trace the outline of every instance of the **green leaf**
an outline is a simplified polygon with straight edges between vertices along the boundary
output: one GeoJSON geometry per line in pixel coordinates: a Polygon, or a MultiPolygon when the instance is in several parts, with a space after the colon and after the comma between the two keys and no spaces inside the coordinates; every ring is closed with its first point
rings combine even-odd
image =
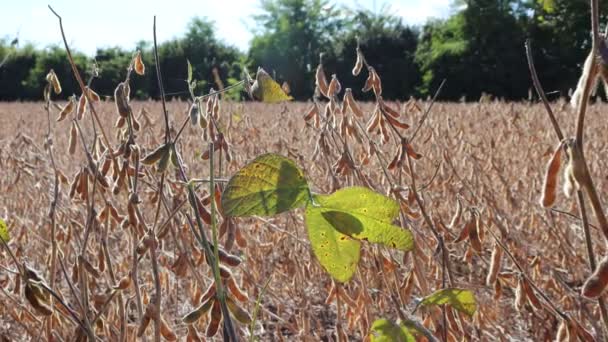
{"type": "Polygon", "coordinates": [[[360,240],[383,244],[406,251],[413,249],[413,239],[410,232],[390,224],[399,212],[399,208],[396,202],[369,189],[361,187],[353,187],[340,190],[330,195],[318,195],[314,197],[315,205],[309,204],[306,210],[306,225],[313,250],[320,263],[333,278],[341,282],[349,281],[356,270],[360,254],[360,240]]]}
{"type": "Polygon", "coordinates": [[[555,10],[555,0],[538,0],[539,4],[541,4],[543,8],[544,11],[548,13],[553,13],[555,10]]]}
{"type": "Polygon", "coordinates": [[[448,288],[446,289],[439,290],[426,297],[420,302],[418,306],[424,306],[448,304],[457,310],[471,316],[475,313],[477,305],[475,297],[472,291],[464,289],[454,288],[448,288]]]}
{"type": "Polygon", "coordinates": [[[255,98],[263,102],[270,103],[280,102],[292,100],[293,98],[285,93],[282,87],[276,82],[272,79],[269,74],[260,67],[256,75],[256,80],[252,86],[252,93],[255,98]]]}
{"type": "MultiPolygon", "coordinates": [[[[338,281],[342,282],[346,282],[351,279],[356,270],[360,255],[360,242],[338,231],[324,218],[323,213],[324,209],[321,207],[316,207],[312,205],[308,205],[305,212],[307,230],[313,251],[320,263],[331,276],[338,281]]],[[[320,201],[324,196],[316,196],[314,201],[320,201]]]]}
{"type": "Polygon", "coordinates": [[[364,187],[351,187],[336,191],[333,195],[320,198],[319,203],[323,208],[322,215],[335,229],[344,234],[356,239],[385,245],[389,247],[409,252],[413,247],[413,238],[411,232],[391,224],[399,212],[399,206],[397,202],[389,198],[364,187]]]}
{"type": "Polygon", "coordinates": [[[414,342],[417,340],[415,338],[409,331],[405,326],[399,325],[389,320],[385,319],[377,319],[372,325],[370,331],[370,342],[414,342]]]}
{"type": "Polygon", "coordinates": [[[237,172],[228,182],[222,196],[222,206],[225,217],[243,217],[256,215],[269,216],[284,212],[298,207],[308,201],[310,191],[303,173],[291,160],[276,154],[265,154],[258,157],[237,172]]]}
{"type": "Polygon", "coordinates": [[[10,239],[10,237],[7,225],[4,220],[0,219],[0,239],[1,239],[6,243],[8,243],[10,239]]]}
{"type": "Polygon", "coordinates": [[[192,66],[189,60],[187,58],[187,81],[190,86],[192,80],[193,74],[192,66]]]}

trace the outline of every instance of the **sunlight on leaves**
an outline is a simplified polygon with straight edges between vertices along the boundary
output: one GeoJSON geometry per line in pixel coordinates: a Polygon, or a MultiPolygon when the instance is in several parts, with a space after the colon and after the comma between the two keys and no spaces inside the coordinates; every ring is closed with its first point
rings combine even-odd
{"type": "MultiPolygon", "coordinates": [[[[324,208],[310,205],[306,209],[306,225],[310,242],[315,255],[325,270],[336,280],[342,282],[346,282],[351,279],[356,270],[360,255],[360,242],[336,230],[323,216],[324,208]]],[[[315,201],[321,202],[325,196],[315,196],[315,201]]]]}
{"type": "Polygon", "coordinates": [[[445,289],[439,290],[424,298],[419,304],[419,306],[439,305],[448,304],[455,309],[468,315],[471,316],[475,313],[477,305],[475,297],[472,291],[464,289],[454,288],[449,288],[445,289]]]}
{"type": "Polygon", "coordinates": [[[409,231],[392,225],[392,221],[399,212],[398,204],[389,198],[362,187],[352,187],[339,190],[330,195],[318,195],[314,197],[314,204],[309,204],[306,210],[306,225],[313,250],[320,263],[333,278],[341,282],[349,281],[356,269],[360,254],[360,240],[383,244],[389,247],[407,251],[413,249],[413,237],[409,231]]]}
{"type": "Polygon", "coordinates": [[[257,73],[255,82],[252,86],[252,95],[257,99],[263,102],[270,103],[289,101],[293,99],[291,96],[287,95],[282,87],[276,82],[272,79],[268,73],[261,68],[259,68],[257,73]]]}
{"type": "Polygon", "coordinates": [[[407,251],[413,249],[413,237],[409,231],[391,224],[399,212],[398,202],[364,187],[352,187],[339,190],[322,200],[320,204],[323,208],[323,217],[338,231],[355,239],[382,244],[392,248],[407,251]]]}
{"type": "Polygon", "coordinates": [[[414,342],[417,340],[415,338],[409,331],[405,326],[399,325],[389,320],[385,319],[377,319],[372,325],[370,329],[370,334],[369,334],[371,342],[414,342]]]}
{"type": "Polygon", "coordinates": [[[555,0],[538,0],[539,3],[542,7],[545,12],[549,13],[553,13],[555,10],[555,0]]]}
{"type": "Polygon", "coordinates": [[[0,220],[0,240],[1,238],[4,242],[8,243],[10,239],[10,237],[7,225],[5,221],[1,219],[0,220]]]}
{"type": "Polygon", "coordinates": [[[193,71],[192,66],[189,60],[187,60],[187,80],[188,84],[190,84],[192,80],[193,75],[193,71]]]}
{"type": "Polygon", "coordinates": [[[309,197],[309,189],[302,170],[297,167],[293,161],[276,154],[265,154],[258,157],[237,172],[228,182],[222,196],[222,206],[226,217],[243,217],[256,215],[269,216],[281,213],[298,207],[306,202],[309,197]]]}

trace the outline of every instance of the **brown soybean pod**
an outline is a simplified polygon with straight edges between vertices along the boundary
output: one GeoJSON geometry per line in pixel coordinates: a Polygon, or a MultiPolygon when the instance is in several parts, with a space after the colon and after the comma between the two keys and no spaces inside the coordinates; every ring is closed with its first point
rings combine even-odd
{"type": "Polygon", "coordinates": [[[74,122],[72,122],[70,133],[70,135],[68,145],[69,145],[68,150],[69,154],[72,155],[74,154],[76,150],[76,146],[78,138],[78,131],[76,126],[74,122]]]}
{"type": "Polygon", "coordinates": [[[134,69],[137,74],[141,76],[144,75],[145,71],[145,66],[142,60],[141,53],[141,51],[138,51],[134,59],[134,69]]]}
{"type": "Polygon", "coordinates": [[[496,282],[498,273],[500,269],[501,264],[501,260],[503,252],[501,247],[496,243],[492,252],[491,258],[491,262],[489,272],[486,279],[486,286],[490,286],[496,282]]]}
{"type": "Polygon", "coordinates": [[[557,184],[559,172],[561,164],[562,144],[559,144],[555,150],[547,166],[543,186],[543,191],[541,199],[541,203],[543,207],[547,208],[552,206],[555,202],[557,195],[557,184]]]}
{"type": "Polygon", "coordinates": [[[322,64],[319,64],[316,71],[316,85],[318,86],[320,93],[326,97],[329,97],[328,90],[329,87],[324,73],[323,66],[322,64]]]}
{"type": "Polygon", "coordinates": [[[357,55],[357,57],[355,65],[352,71],[352,75],[354,76],[358,76],[362,69],[363,65],[363,55],[359,48],[356,49],[357,55]]]}
{"type": "Polygon", "coordinates": [[[606,288],[608,284],[608,256],[605,256],[598,265],[596,269],[593,273],[585,282],[582,288],[582,295],[589,298],[597,298],[603,293],[606,288]]]}

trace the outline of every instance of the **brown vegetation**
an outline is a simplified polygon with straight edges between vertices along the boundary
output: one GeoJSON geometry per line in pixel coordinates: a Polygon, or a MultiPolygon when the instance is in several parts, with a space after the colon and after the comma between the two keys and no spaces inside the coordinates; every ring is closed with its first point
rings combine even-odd
{"type": "MultiPolygon", "coordinates": [[[[542,294],[575,322],[598,337],[602,335],[597,304],[580,296],[582,286],[593,270],[589,269],[575,199],[558,195],[552,210],[538,205],[543,188],[543,171],[555,149],[554,133],[548,130],[543,106],[498,102],[479,104],[436,104],[412,147],[423,157],[415,162],[418,191],[428,215],[446,242],[453,285],[474,290],[480,308],[473,319],[456,317],[449,311],[449,334],[458,339],[463,335],[485,340],[514,339],[553,340],[562,322],[551,312],[542,294]],[[496,234],[527,273],[524,279],[509,257],[502,255],[498,271],[492,253],[496,248],[491,233],[496,234]],[[461,217],[453,221],[458,199],[463,203],[461,217]],[[470,229],[464,236],[462,231],[470,220],[479,220],[470,229]]],[[[398,252],[365,243],[357,276],[337,289],[311,253],[301,210],[273,218],[237,219],[221,240],[235,239],[230,253],[242,257],[240,265],[231,268],[232,278],[247,295],[243,308],[251,315],[259,295],[261,303],[254,334],[264,340],[336,340],[336,323],[353,341],[365,338],[375,318],[398,318],[392,293],[398,287],[399,304],[409,314],[417,299],[442,286],[441,258],[435,254],[437,241],[421,214],[419,204],[405,194],[406,221],[415,236],[417,249],[412,253],[398,252]]],[[[8,223],[12,238],[10,245],[17,257],[39,272],[43,279],[56,278],[55,291],[78,312],[78,303],[67,284],[61,265],[50,275],[51,235],[48,212],[52,199],[54,176],[44,144],[47,124],[43,103],[7,103],[0,105],[0,195],[0,214],[8,223]]],[[[310,104],[222,103],[221,120],[233,160],[215,169],[220,182],[261,153],[275,152],[295,160],[322,194],[360,181],[334,172],[330,164],[342,157],[334,152],[314,159],[317,131],[307,126],[303,117],[309,111],[310,104]]],[[[120,328],[118,302],[107,295],[113,287],[121,288],[129,337],[134,337],[140,327],[133,284],[127,283],[133,268],[133,253],[141,236],[109,216],[92,234],[85,255],[90,268],[89,287],[92,309],[101,310],[107,300],[108,307],[96,326],[97,336],[114,341],[120,328]]],[[[181,339],[197,333],[180,319],[198,305],[214,276],[201,258],[203,254],[182,214],[169,221],[167,233],[159,237],[158,260],[162,293],[163,336],[181,339]]],[[[5,250],[0,248],[0,335],[12,340],[27,340],[44,335],[42,322],[47,321],[28,304],[20,278],[7,270],[17,270],[5,250]]],[[[70,184],[62,182],[57,207],[57,245],[68,276],[74,277],[87,209],[85,201],[69,198],[70,184]]],[[[594,104],[587,113],[586,158],[600,195],[606,192],[605,134],[608,124],[602,116],[607,106],[594,104]]],[[[53,122],[55,163],[69,183],[85,164],[86,158],[81,146],[71,155],[69,143],[72,121],[53,122]]],[[[160,104],[152,102],[130,102],[135,114],[146,108],[147,116],[135,115],[141,126],[136,141],[148,151],[161,144],[165,126],[160,104]]],[[[201,137],[201,128],[188,126],[178,144],[190,178],[208,178],[209,164],[200,158],[208,145],[201,137]]],[[[357,144],[352,150],[355,164],[377,191],[387,193],[390,189],[383,171],[395,153],[395,141],[381,151],[385,165],[357,144]]],[[[158,176],[151,168],[143,168],[140,209],[151,220],[157,207],[153,200],[158,176]]],[[[154,296],[155,286],[149,256],[142,253],[137,281],[144,304],[154,296]]],[[[99,212],[107,199],[120,217],[129,217],[129,194],[125,190],[113,196],[111,187],[104,195],[96,195],[99,212]]],[[[64,338],[71,336],[77,327],[69,318],[69,314],[55,303],[53,335],[64,338]]],[[[440,331],[443,319],[439,308],[417,312],[417,318],[432,331],[440,331]]],[[[178,128],[189,114],[190,104],[177,101],[167,103],[173,127],[178,128]]],[[[107,132],[112,132],[117,115],[114,102],[95,106],[107,132]]],[[[401,119],[414,125],[423,115],[414,105],[389,103],[390,108],[399,108],[401,119]]],[[[553,107],[564,130],[573,131],[572,109],[563,101],[553,107]]],[[[166,175],[176,204],[185,199],[172,169],[166,175]]],[[[201,337],[209,325],[207,314],[193,325],[201,337]]],[[[409,178],[406,166],[390,170],[396,180],[409,178]]],[[[364,114],[363,125],[374,114],[374,105],[359,104],[364,114]]],[[[249,337],[248,326],[235,322],[239,336],[249,337]]],[[[593,239],[601,240],[602,234],[591,219],[593,239]]],[[[83,125],[85,141],[92,142],[91,127],[83,125]]],[[[597,256],[606,255],[605,247],[598,243],[597,256]]],[[[161,210],[159,224],[166,221],[168,212],[161,210]]],[[[152,337],[153,328],[143,332],[152,337]]]]}

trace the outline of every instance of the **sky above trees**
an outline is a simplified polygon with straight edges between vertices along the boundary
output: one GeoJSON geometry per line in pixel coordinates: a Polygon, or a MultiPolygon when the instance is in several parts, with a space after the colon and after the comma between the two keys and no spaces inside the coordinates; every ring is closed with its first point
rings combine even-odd
{"type": "MultiPolygon", "coordinates": [[[[260,0],[226,0],[222,1],[194,0],[176,0],[150,3],[141,1],[109,0],[95,2],[66,0],[55,0],[48,3],[63,16],[65,28],[72,47],[89,55],[94,55],[97,48],[104,48],[117,46],[128,49],[133,49],[139,40],[151,41],[152,16],[157,15],[158,27],[158,39],[162,42],[183,35],[191,18],[195,16],[206,17],[214,21],[217,38],[246,52],[253,36],[252,31],[256,29],[252,16],[260,13],[260,0]]],[[[0,6],[0,38],[12,39],[18,35],[21,42],[32,42],[39,48],[61,43],[56,19],[47,8],[47,2],[37,0],[8,1],[0,6]]],[[[333,0],[335,6],[349,5],[350,7],[381,11],[382,6],[390,6],[391,13],[402,17],[405,24],[420,25],[426,22],[428,18],[443,18],[449,14],[451,0],[396,0],[392,1],[374,0],[333,0]]]]}
{"type": "MultiPolygon", "coordinates": [[[[532,43],[538,72],[553,99],[567,94],[577,81],[589,47],[589,4],[583,1],[561,0],[454,0],[452,5],[447,5],[445,18],[412,23],[406,19],[410,9],[423,10],[402,2],[392,2],[391,8],[375,4],[376,10],[365,8],[363,3],[343,6],[329,0],[258,0],[251,3],[252,8],[240,7],[235,0],[224,0],[234,17],[226,21],[235,23],[234,34],[227,36],[222,27],[225,21],[214,15],[211,4],[203,12],[209,16],[199,16],[193,11],[176,11],[180,0],[173,0],[173,7],[140,10],[124,0],[125,5],[113,15],[104,9],[71,7],[67,14],[60,2],[54,6],[64,17],[70,45],[74,48],[76,62],[82,70],[90,70],[94,63],[102,70],[93,84],[100,94],[111,95],[116,84],[124,78],[124,70],[136,49],[141,50],[146,64],[152,64],[151,27],[153,13],[158,11],[159,62],[164,74],[163,84],[171,95],[188,94],[185,83],[187,59],[192,63],[199,90],[206,91],[215,83],[214,69],[228,85],[238,82],[247,68],[251,73],[261,66],[280,82],[288,82],[293,98],[308,101],[314,94],[314,73],[321,56],[327,75],[337,74],[342,84],[353,86],[363,81],[350,73],[358,45],[382,78],[385,99],[406,99],[410,96],[426,97],[434,93],[444,79],[449,80],[441,95],[441,100],[476,100],[485,93],[507,99],[528,99],[531,84],[525,57],[524,42],[529,39],[532,43]],[[238,45],[237,13],[245,13],[240,25],[250,26],[243,44],[238,45]],[[97,24],[99,17],[106,23],[97,24]]],[[[0,35],[0,57],[7,61],[0,70],[0,100],[39,99],[48,69],[54,69],[61,79],[72,80],[71,70],[60,42],[56,19],[43,7],[34,7],[41,12],[39,17],[28,19],[26,27],[42,27],[39,35],[20,34],[21,44],[14,46],[10,37],[0,35]],[[26,42],[32,40],[40,43],[36,47],[26,42]]],[[[138,98],[158,97],[153,70],[140,79],[138,98]]],[[[352,90],[357,99],[368,100],[360,87],[352,90]]],[[[66,96],[76,91],[73,84],[65,83],[66,96]]],[[[608,0],[600,0],[601,7],[608,8],[608,0]]],[[[608,15],[602,15],[602,22],[608,21],[608,15]]],[[[365,2],[374,9],[374,2],[365,2]]],[[[432,6],[440,3],[424,2],[432,6]]]]}

